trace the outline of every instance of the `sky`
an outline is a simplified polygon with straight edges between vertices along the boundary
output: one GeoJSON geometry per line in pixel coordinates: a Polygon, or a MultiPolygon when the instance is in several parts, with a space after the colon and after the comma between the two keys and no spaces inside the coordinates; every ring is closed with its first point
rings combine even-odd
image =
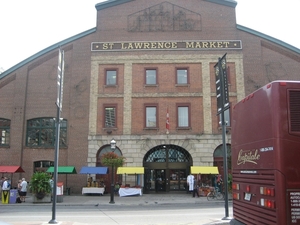
{"type": "MultiPolygon", "coordinates": [[[[63,40],[92,28],[96,26],[96,13],[95,4],[105,1],[97,0],[53,0],[49,1],[43,0],[0,0],[0,72],[8,69],[25,59],[46,48],[63,40]]],[[[300,49],[299,13],[300,5],[300,0],[237,0],[236,12],[237,24],[250,28],[285,42],[300,49]]],[[[171,0],[166,1],[173,2],[171,0]]]]}

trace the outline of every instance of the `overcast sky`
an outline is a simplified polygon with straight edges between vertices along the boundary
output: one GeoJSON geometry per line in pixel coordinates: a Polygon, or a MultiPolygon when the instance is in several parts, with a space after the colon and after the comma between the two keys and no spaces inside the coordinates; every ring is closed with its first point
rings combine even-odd
{"type": "MultiPolygon", "coordinates": [[[[49,1],[43,0],[0,0],[0,71],[6,70],[25,59],[42,50],[56,43],[96,26],[96,13],[95,4],[104,1],[98,0],[53,0],[49,1]]],[[[237,24],[242,25],[278,39],[296,47],[300,48],[299,16],[300,0],[236,0],[238,4],[236,8],[237,24]]],[[[173,2],[171,0],[166,1],[173,2]]]]}

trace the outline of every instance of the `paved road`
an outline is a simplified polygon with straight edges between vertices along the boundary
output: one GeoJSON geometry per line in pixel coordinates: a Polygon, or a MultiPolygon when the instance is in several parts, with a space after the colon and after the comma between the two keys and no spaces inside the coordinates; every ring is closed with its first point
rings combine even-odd
{"type": "MultiPolygon", "coordinates": [[[[152,194],[148,195],[127,197],[122,198],[115,196],[115,204],[109,204],[110,199],[109,195],[101,196],[63,196],[63,202],[56,204],[55,218],[58,223],[62,225],[93,225],[97,224],[112,225],[193,225],[216,224],[229,224],[229,220],[221,220],[225,215],[224,201],[218,201],[208,202],[205,197],[193,198],[186,194],[169,194],[161,195],[152,194]]],[[[52,203],[38,204],[33,204],[29,196],[25,203],[17,204],[0,204],[0,220],[15,225],[47,225],[52,218],[52,203]]],[[[231,202],[229,202],[229,216],[232,216],[232,211],[231,202]]]]}

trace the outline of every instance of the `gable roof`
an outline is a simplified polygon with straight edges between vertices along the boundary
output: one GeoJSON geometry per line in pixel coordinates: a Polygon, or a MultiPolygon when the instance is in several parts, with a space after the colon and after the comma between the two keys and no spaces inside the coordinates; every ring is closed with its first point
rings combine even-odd
{"type": "MultiPolygon", "coordinates": [[[[95,32],[97,28],[95,27],[71,37],[61,41],[48,47],[33,55],[29,57],[12,67],[8,69],[2,73],[0,73],[0,80],[6,76],[10,74],[16,70],[47,53],[59,48],[59,47],[81,38],[95,32]]],[[[295,53],[300,54],[300,49],[297,48],[280,40],[267,35],[262,33],[240,25],[236,25],[237,29],[265,39],[281,46],[295,52],[295,53]]],[[[104,2],[96,4],[95,6],[97,10],[99,10],[126,3],[135,0],[109,0],[104,2]]],[[[233,0],[203,0],[205,1],[214,3],[224,5],[231,7],[235,7],[237,4],[237,2],[233,0]]]]}
{"type": "Polygon", "coordinates": [[[61,41],[46,48],[29,57],[3,72],[3,73],[0,74],[0,80],[4,77],[8,75],[26,64],[42,56],[43,55],[48,53],[54,50],[59,48],[59,47],[67,44],[81,38],[90,34],[96,32],[96,28],[93,28],[88,30],[71,37],[61,41]]]}
{"type": "MultiPolygon", "coordinates": [[[[109,1],[102,2],[95,5],[95,7],[97,10],[98,11],[107,8],[115,6],[129,2],[133,1],[135,0],[107,0],[109,1]]],[[[204,0],[206,1],[218,4],[235,8],[237,4],[237,2],[233,0],[204,0]]]]}
{"type": "Polygon", "coordinates": [[[20,166],[0,166],[0,173],[20,173],[25,172],[20,166]]]}
{"type": "Polygon", "coordinates": [[[300,49],[293,46],[287,43],[275,38],[265,34],[249,28],[245,27],[241,25],[237,25],[237,29],[251,34],[259,37],[272,42],[282,46],[283,47],[295,52],[295,53],[300,54],[300,49]]]}
{"type": "MultiPolygon", "coordinates": [[[[60,174],[77,174],[76,170],[74,166],[58,166],[58,170],[57,173],[60,174]]],[[[46,172],[50,173],[54,173],[54,167],[49,167],[47,171],[46,172]]]]}
{"type": "Polygon", "coordinates": [[[214,167],[200,166],[192,166],[190,167],[191,171],[191,174],[219,174],[218,167],[214,167]]]}
{"type": "Polygon", "coordinates": [[[237,2],[233,0],[204,0],[206,1],[222,5],[231,7],[235,8],[237,4],[237,2]]]}
{"type": "Polygon", "coordinates": [[[118,167],[117,172],[117,174],[144,174],[144,167],[118,167]]]}
{"type": "Polygon", "coordinates": [[[108,167],[82,167],[80,171],[80,174],[107,174],[108,172],[108,167]]]}
{"type": "Polygon", "coordinates": [[[107,8],[115,6],[129,2],[133,1],[135,0],[107,0],[107,1],[96,4],[95,7],[97,11],[107,8]]]}

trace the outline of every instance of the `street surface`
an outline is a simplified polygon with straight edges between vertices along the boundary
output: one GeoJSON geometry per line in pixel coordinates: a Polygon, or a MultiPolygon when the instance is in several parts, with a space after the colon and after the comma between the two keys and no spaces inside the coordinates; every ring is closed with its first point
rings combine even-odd
{"type": "MultiPolygon", "coordinates": [[[[92,225],[96,224],[111,225],[193,225],[216,224],[229,224],[228,220],[220,220],[225,217],[225,213],[224,202],[203,202],[194,204],[189,203],[185,204],[176,204],[130,205],[117,205],[113,204],[109,205],[57,205],[54,219],[61,225],[92,225]]],[[[52,220],[52,205],[46,205],[30,204],[26,205],[18,204],[19,205],[14,204],[10,205],[0,205],[0,225],[7,223],[13,225],[42,225],[49,224],[49,221],[52,220]]],[[[232,206],[230,202],[229,207],[229,216],[232,216],[232,206]]]]}

